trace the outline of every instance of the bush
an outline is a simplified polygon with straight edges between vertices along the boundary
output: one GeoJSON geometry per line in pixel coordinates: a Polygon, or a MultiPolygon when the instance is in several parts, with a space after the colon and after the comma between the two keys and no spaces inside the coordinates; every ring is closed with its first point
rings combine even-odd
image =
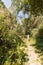
{"type": "Polygon", "coordinates": [[[43,27],[41,28],[40,28],[38,32],[37,37],[36,37],[39,42],[43,42],[43,27]]]}
{"type": "MultiPolygon", "coordinates": [[[[6,17],[5,20],[4,18],[2,22],[2,16],[0,19],[0,65],[21,65],[22,64],[23,65],[23,61],[24,63],[26,59],[25,56],[27,55],[23,52],[25,47],[25,44],[19,36],[20,35],[17,35],[15,31],[13,30],[15,29],[8,28],[11,26],[9,26],[11,22],[9,24],[5,23],[7,22],[7,21],[6,17]],[[6,22],[5,21],[6,18],[6,22]]],[[[8,20],[10,21],[9,18],[8,20]]]]}

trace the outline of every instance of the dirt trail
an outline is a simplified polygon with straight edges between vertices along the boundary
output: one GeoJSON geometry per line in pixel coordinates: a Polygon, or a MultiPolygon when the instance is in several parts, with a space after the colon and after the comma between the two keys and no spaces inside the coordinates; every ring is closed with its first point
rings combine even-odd
{"type": "Polygon", "coordinates": [[[27,45],[26,43],[27,46],[26,51],[28,55],[29,61],[26,62],[25,65],[41,65],[40,61],[40,57],[39,59],[37,52],[36,54],[34,47],[29,44],[28,39],[27,41],[27,45]]]}

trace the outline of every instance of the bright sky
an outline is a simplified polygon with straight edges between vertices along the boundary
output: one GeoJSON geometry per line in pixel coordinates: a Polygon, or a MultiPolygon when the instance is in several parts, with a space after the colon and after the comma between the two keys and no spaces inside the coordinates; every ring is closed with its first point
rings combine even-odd
{"type": "MultiPolygon", "coordinates": [[[[24,15],[22,10],[20,11],[19,12],[17,17],[17,21],[19,21],[22,25],[21,21],[23,17],[26,18],[30,17],[29,16],[28,13],[24,13],[26,14],[24,15]]],[[[11,0],[2,0],[7,8],[9,9],[9,8],[11,4],[11,0]]]]}
{"type": "MultiPolygon", "coordinates": [[[[26,12],[24,16],[22,9],[18,14],[18,18],[19,16],[21,20],[23,17],[28,18],[29,17],[27,13],[26,12]]],[[[2,0],[8,9],[9,9],[9,8],[11,4],[11,0],[2,0]]]]}
{"type": "Polygon", "coordinates": [[[11,0],[2,0],[8,9],[9,9],[9,8],[11,4],[11,0]]]}

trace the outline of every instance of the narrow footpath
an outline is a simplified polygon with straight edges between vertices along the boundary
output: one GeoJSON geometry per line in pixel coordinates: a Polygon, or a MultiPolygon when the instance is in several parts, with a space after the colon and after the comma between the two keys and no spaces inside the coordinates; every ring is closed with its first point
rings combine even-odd
{"type": "Polygon", "coordinates": [[[27,65],[41,65],[40,61],[40,57],[39,59],[37,52],[36,54],[34,47],[30,45],[29,41],[27,39],[26,43],[27,47],[25,50],[28,55],[28,59],[30,59],[24,64],[27,65]]]}

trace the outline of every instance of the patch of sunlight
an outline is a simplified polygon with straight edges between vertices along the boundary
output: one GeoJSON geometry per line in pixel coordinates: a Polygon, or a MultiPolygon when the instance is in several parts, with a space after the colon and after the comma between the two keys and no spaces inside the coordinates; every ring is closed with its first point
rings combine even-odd
{"type": "Polygon", "coordinates": [[[4,65],[10,65],[10,61],[5,61],[4,65]]]}
{"type": "MultiPolygon", "coordinates": [[[[11,61],[7,61],[3,64],[6,65],[11,65],[11,61]]],[[[15,65],[14,61],[13,63],[12,61],[12,65],[15,65]]]]}
{"type": "Polygon", "coordinates": [[[35,44],[36,43],[36,39],[34,38],[30,38],[30,42],[29,40],[30,44],[35,44]]]}
{"type": "Polygon", "coordinates": [[[40,57],[41,59],[43,56],[42,54],[40,57]]]}
{"type": "Polygon", "coordinates": [[[3,17],[3,16],[0,12],[0,21],[3,17]]]}
{"type": "Polygon", "coordinates": [[[37,60],[33,60],[32,62],[34,63],[35,62],[39,62],[38,58],[37,60]]]}

